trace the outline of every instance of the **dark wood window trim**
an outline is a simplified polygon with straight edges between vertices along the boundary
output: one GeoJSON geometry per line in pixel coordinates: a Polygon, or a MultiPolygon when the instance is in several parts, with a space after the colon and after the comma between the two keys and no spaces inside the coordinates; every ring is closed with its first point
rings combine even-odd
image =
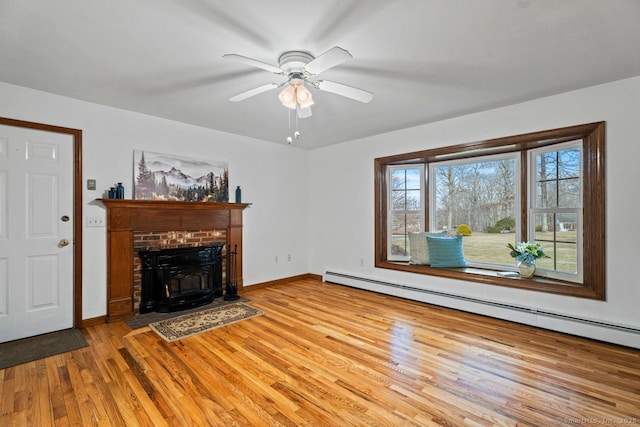
{"type": "MultiPolygon", "coordinates": [[[[606,261],[605,244],[606,240],[605,165],[605,122],[592,123],[501,138],[396,155],[378,158],[374,160],[375,186],[374,214],[375,220],[375,267],[475,282],[606,301],[606,261]],[[529,279],[499,277],[495,271],[474,268],[452,269],[433,268],[425,265],[410,265],[405,262],[388,261],[387,256],[387,166],[400,164],[429,163],[442,160],[468,158],[510,152],[521,152],[524,160],[521,164],[526,165],[526,152],[531,149],[579,139],[583,140],[583,208],[585,212],[583,226],[583,283],[579,284],[540,277],[529,279]]],[[[519,240],[526,240],[527,220],[526,209],[521,209],[522,233],[519,240]]],[[[527,180],[522,179],[521,206],[527,207],[527,180]]],[[[429,212],[425,212],[425,217],[429,218],[429,212]]],[[[527,172],[523,167],[524,178],[527,172]]]]}

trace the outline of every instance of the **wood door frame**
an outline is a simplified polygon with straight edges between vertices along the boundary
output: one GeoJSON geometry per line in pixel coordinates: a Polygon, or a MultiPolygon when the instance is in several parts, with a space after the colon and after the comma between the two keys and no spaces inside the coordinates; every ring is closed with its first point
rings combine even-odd
{"type": "Polygon", "coordinates": [[[73,139],[73,170],[73,216],[74,220],[73,235],[73,253],[74,257],[73,264],[73,320],[74,328],[82,328],[82,223],[82,130],[26,121],[0,117],[0,125],[4,125],[65,134],[71,135],[73,139]]]}

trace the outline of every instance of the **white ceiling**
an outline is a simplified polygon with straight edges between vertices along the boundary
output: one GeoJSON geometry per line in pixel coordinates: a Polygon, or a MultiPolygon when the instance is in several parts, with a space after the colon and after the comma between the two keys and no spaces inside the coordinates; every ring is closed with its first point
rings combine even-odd
{"type": "Polygon", "coordinates": [[[303,50],[317,56],[336,45],[348,50],[355,58],[321,74],[322,78],[372,91],[376,96],[368,105],[311,88],[314,97],[313,116],[298,122],[302,137],[293,143],[304,148],[320,147],[615,80],[640,75],[640,0],[261,0],[0,0],[0,81],[282,144],[289,134],[288,110],[278,102],[276,89],[235,104],[228,97],[268,83],[284,81],[283,77],[222,58],[223,53],[236,53],[275,65],[283,51],[303,50]]]}

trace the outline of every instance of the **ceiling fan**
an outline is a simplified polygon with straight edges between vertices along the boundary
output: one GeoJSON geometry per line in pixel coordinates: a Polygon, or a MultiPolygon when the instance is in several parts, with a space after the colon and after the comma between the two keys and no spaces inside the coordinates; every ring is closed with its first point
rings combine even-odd
{"type": "Polygon", "coordinates": [[[340,95],[360,102],[367,103],[373,99],[373,93],[343,84],[325,80],[308,80],[329,69],[343,63],[353,57],[346,49],[335,46],[319,56],[315,57],[307,52],[301,51],[286,51],[278,58],[278,67],[261,61],[236,54],[226,54],[222,57],[262,69],[287,78],[283,83],[271,83],[243,92],[228,99],[233,102],[239,102],[270,90],[286,86],[279,96],[280,101],[285,107],[297,110],[298,117],[303,118],[311,116],[312,95],[304,86],[309,85],[316,89],[340,95]]]}

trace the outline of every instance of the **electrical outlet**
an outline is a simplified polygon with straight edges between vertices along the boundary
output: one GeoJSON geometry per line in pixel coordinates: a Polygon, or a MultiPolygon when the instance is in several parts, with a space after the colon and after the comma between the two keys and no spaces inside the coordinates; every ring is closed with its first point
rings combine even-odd
{"type": "Polygon", "coordinates": [[[86,226],[89,227],[104,227],[104,218],[100,216],[89,216],[87,217],[86,218],[86,226]]]}
{"type": "Polygon", "coordinates": [[[360,266],[364,266],[364,260],[362,257],[360,260],[360,266]]]}
{"type": "Polygon", "coordinates": [[[278,256],[275,256],[275,263],[278,263],[278,256]]]}
{"type": "Polygon", "coordinates": [[[291,254],[288,254],[287,257],[287,261],[291,261],[292,259],[291,254]]]}

